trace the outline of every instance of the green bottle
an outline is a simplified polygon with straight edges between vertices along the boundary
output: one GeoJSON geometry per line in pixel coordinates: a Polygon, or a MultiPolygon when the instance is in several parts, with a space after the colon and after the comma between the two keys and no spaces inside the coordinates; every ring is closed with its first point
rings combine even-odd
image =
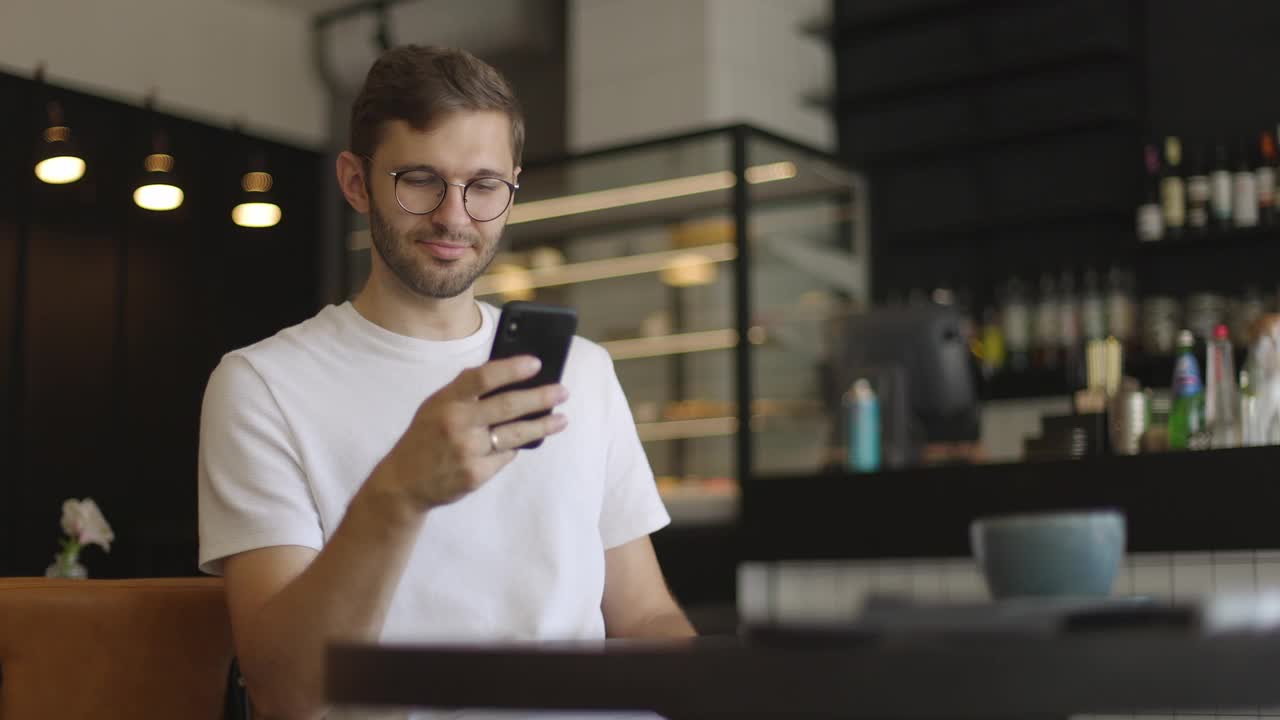
{"type": "Polygon", "coordinates": [[[1194,353],[1194,339],[1190,330],[1183,330],[1179,335],[1172,390],[1173,400],[1168,423],[1168,445],[1171,450],[1185,450],[1192,446],[1194,440],[1204,430],[1204,393],[1199,366],[1194,353]]]}

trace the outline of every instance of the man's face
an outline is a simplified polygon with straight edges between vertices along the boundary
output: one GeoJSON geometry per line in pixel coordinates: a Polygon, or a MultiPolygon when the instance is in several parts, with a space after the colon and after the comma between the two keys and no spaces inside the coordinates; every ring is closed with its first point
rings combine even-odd
{"type": "Polygon", "coordinates": [[[370,227],[372,243],[385,264],[406,288],[427,298],[450,298],[465,292],[494,259],[510,208],[494,220],[480,223],[467,214],[460,187],[450,185],[440,206],[426,215],[413,215],[400,206],[395,194],[396,180],[387,173],[427,169],[450,183],[464,184],[476,178],[499,178],[515,184],[519,170],[513,166],[510,119],[502,112],[460,112],[450,114],[434,127],[424,132],[414,131],[407,123],[397,120],[387,124],[369,167],[370,227]]]}

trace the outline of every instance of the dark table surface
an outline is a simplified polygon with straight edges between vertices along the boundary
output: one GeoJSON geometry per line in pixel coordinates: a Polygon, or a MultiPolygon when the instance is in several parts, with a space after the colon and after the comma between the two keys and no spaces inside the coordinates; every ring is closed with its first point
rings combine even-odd
{"type": "Polygon", "coordinates": [[[727,637],[684,644],[614,644],[589,646],[463,647],[388,645],[335,645],[328,650],[327,693],[336,705],[602,710],[645,709],[673,718],[858,717],[901,718],[983,717],[990,718],[1223,710],[1255,712],[1260,708],[1280,707],[1280,632],[1261,632],[1208,635],[1186,630],[1126,629],[1047,637],[902,637],[874,639],[823,633],[750,643],[727,637]]]}

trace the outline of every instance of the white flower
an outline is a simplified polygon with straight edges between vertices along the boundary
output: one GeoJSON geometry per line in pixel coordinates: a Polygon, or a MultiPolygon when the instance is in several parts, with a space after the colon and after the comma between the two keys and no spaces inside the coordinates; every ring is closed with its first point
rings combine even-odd
{"type": "Polygon", "coordinates": [[[63,529],[70,538],[81,545],[96,544],[109,552],[110,544],[114,539],[114,534],[95,502],[90,497],[83,500],[68,499],[63,503],[61,523],[63,529]]]}

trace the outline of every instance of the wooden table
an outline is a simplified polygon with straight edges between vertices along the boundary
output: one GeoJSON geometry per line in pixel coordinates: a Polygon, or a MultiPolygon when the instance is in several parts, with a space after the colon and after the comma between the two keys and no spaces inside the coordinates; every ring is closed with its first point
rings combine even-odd
{"type": "Polygon", "coordinates": [[[672,718],[861,717],[896,718],[1028,717],[1147,712],[1239,710],[1280,707],[1280,633],[1244,633],[1208,636],[1181,630],[1123,630],[1050,637],[917,638],[870,641],[831,637],[769,646],[712,638],[682,645],[643,644],[601,647],[473,647],[336,645],[329,649],[327,677],[328,700],[338,705],[600,710],[646,709],[672,718]]]}

